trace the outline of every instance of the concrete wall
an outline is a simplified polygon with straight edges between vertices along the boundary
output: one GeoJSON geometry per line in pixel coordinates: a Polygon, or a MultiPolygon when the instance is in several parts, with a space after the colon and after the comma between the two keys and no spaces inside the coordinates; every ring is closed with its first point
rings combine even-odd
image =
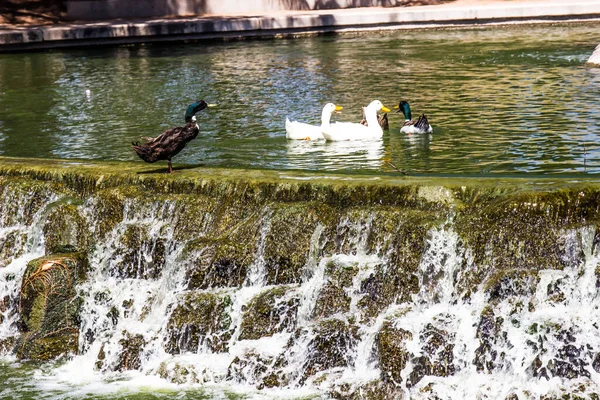
{"type": "Polygon", "coordinates": [[[74,20],[90,20],[114,18],[159,17],[157,16],[175,15],[179,16],[205,14],[258,14],[272,11],[325,9],[382,6],[397,6],[407,2],[407,0],[138,0],[134,1],[114,0],[67,0],[67,17],[74,20]]]}

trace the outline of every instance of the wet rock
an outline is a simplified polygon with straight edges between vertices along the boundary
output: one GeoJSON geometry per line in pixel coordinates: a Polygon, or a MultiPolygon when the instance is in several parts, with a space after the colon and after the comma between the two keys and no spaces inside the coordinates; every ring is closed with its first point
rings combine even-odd
{"type": "Polygon", "coordinates": [[[260,389],[278,387],[286,383],[287,379],[285,375],[281,370],[277,358],[269,357],[258,354],[250,350],[242,356],[235,357],[228,368],[227,379],[235,382],[248,384],[257,386],[260,389]]]}
{"type": "Polygon", "coordinates": [[[300,283],[303,271],[308,258],[312,238],[318,223],[326,226],[331,225],[333,211],[322,205],[314,205],[310,203],[303,204],[286,204],[275,207],[272,211],[269,222],[270,228],[265,238],[264,259],[267,276],[267,284],[281,284],[300,283]]]}
{"type": "Polygon", "coordinates": [[[358,272],[358,266],[355,264],[347,265],[333,260],[325,265],[325,275],[327,279],[320,291],[316,300],[313,312],[313,318],[322,318],[331,316],[340,313],[344,313],[349,311],[350,304],[351,300],[347,289],[353,285],[353,279],[358,272]]]}
{"type": "Polygon", "coordinates": [[[401,374],[407,363],[413,356],[406,348],[406,342],[412,339],[412,334],[406,330],[395,327],[391,322],[386,321],[378,333],[376,339],[377,352],[379,356],[379,362],[381,370],[381,377],[382,381],[398,387],[403,381],[401,374]]]}
{"type": "Polygon", "coordinates": [[[454,333],[450,333],[431,324],[427,324],[420,334],[419,339],[422,344],[422,350],[421,355],[412,359],[413,369],[406,383],[408,387],[414,386],[425,376],[432,376],[445,377],[453,375],[455,371],[453,352],[454,345],[452,342],[454,338],[454,333]]]}
{"type": "Polygon", "coordinates": [[[314,375],[319,372],[332,368],[339,367],[347,367],[352,365],[352,354],[360,339],[357,326],[338,319],[322,320],[314,326],[313,336],[308,345],[307,355],[307,359],[303,367],[302,380],[314,375]]]}
{"type": "Polygon", "coordinates": [[[496,316],[492,307],[488,306],[482,311],[477,329],[476,337],[479,341],[479,345],[475,352],[474,364],[479,372],[484,371],[490,373],[497,369],[502,367],[505,355],[502,351],[498,351],[500,344],[504,344],[506,340],[506,332],[502,331],[502,325],[504,321],[504,317],[496,316]]]}
{"type": "Polygon", "coordinates": [[[253,252],[254,247],[249,245],[244,241],[237,243],[226,240],[222,240],[200,239],[188,245],[186,249],[186,257],[192,265],[188,271],[188,290],[228,287],[240,287],[246,279],[247,271],[253,261],[253,252]]]}
{"type": "Polygon", "coordinates": [[[118,361],[114,369],[115,371],[138,370],[141,368],[142,362],[142,353],[143,349],[146,344],[144,337],[140,334],[133,335],[125,331],[123,333],[124,338],[119,341],[120,347],[118,361]]]}
{"type": "Polygon", "coordinates": [[[165,240],[161,238],[152,238],[148,233],[146,227],[139,225],[127,225],[122,233],[119,244],[113,253],[111,263],[113,275],[120,278],[155,279],[159,277],[165,264],[166,248],[165,240]]]}
{"type": "Polygon", "coordinates": [[[373,381],[365,384],[357,385],[343,384],[337,386],[332,390],[329,393],[332,399],[341,400],[400,400],[404,399],[403,392],[391,384],[379,381],[373,381]]]}
{"type": "Polygon", "coordinates": [[[167,324],[167,341],[164,349],[171,354],[178,354],[186,352],[197,352],[199,347],[206,347],[214,352],[226,352],[229,340],[232,334],[231,319],[228,312],[231,304],[231,298],[227,294],[197,293],[186,293],[172,313],[167,324]]]}
{"type": "Polygon", "coordinates": [[[182,365],[178,363],[170,363],[162,362],[158,370],[158,374],[161,378],[173,383],[181,385],[186,384],[196,384],[201,383],[196,370],[191,366],[186,365],[182,365]]]}
{"type": "Polygon", "coordinates": [[[6,233],[0,237],[0,268],[4,267],[12,262],[16,258],[20,257],[25,252],[27,240],[27,235],[18,230],[14,230],[6,233]]]}
{"type": "Polygon", "coordinates": [[[82,300],[76,292],[75,288],[77,284],[83,281],[88,267],[86,257],[80,253],[69,253],[43,257],[30,262],[24,275],[21,289],[20,302],[20,320],[19,327],[22,334],[16,346],[16,354],[21,359],[48,360],[57,358],[71,353],[76,355],[78,348],[78,342],[80,319],[79,315],[82,300]]]}
{"type": "Polygon", "coordinates": [[[88,231],[86,222],[79,212],[77,206],[70,204],[62,204],[53,207],[47,216],[43,228],[45,239],[46,254],[81,251],[85,251],[88,245],[88,231]]]}
{"type": "Polygon", "coordinates": [[[296,326],[296,317],[299,304],[299,299],[293,290],[285,287],[275,287],[259,294],[249,302],[243,316],[241,325],[239,338],[240,340],[257,339],[285,331],[293,331],[296,326]]]}
{"type": "Polygon", "coordinates": [[[566,329],[562,328],[560,324],[554,324],[550,323],[530,330],[532,338],[526,343],[538,354],[527,370],[535,377],[549,379],[552,377],[559,377],[567,379],[576,379],[582,377],[590,378],[590,374],[588,370],[588,366],[591,362],[593,368],[596,360],[592,360],[592,355],[585,346],[579,344],[573,332],[572,328],[566,329]],[[540,356],[544,354],[544,359],[548,360],[545,364],[540,356]]]}
{"type": "Polygon", "coordinates": [[[0,355],[5,355],[11,353],[13,350],[16,342],[16,338],[14,337],[7,337],[9,338],[1,339],[0,342],[0,355]]]}
{"type": "Polygon", "coordinates": [[[539,277],[536,270],[509,269],[495,272],[485,283],[485,291],[489,294],[490,302],[499,302],[508,298],[526,296],[530,297],[534,295],[539,281],[539,277]]]}

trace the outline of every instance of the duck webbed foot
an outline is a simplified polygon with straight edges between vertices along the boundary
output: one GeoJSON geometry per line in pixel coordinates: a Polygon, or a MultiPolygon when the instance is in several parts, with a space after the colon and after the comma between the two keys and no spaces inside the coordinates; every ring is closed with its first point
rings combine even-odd
{"type": "Polygon", "coordinates": [[[169,158],[168,163],[169,173],[173,173],[174,171],[172,167],[172,164],[170,159],[169,158]]]}

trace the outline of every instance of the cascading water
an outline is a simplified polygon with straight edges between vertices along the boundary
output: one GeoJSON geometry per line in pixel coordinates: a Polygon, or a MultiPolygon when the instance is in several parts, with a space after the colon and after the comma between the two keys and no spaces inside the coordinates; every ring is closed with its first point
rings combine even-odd
{"type": "Polygon", "coordinates": [[[94,193],[83,202],[70,201],[76,193],[43,185],[25,191],[18,185],[3,184],[2,194],[15,200],[0,207],[0,263],[0,351],[11,359],[15,342],[23,348],[23,326],[20,305],[28,263],[50,251],[46,238],[54,243],[65,211],[76,209],[89,238],[80,238],[85,245],[58,247],[86,254],[86,276],[77,282],[74,303],[79,301],[77,354],[69,354],[61,364],[35,372],[38,390],[68,391],[79,398],[92,391],[119,391],[135,385],[177,390],[210,390],[209,397],[218,398],[229,392],[254,398],[314,398],[509,399],[543,399],[575,393],[585,399],[599,393],[600,363],[597,228],[591,223],[560,227],[555,231],[557,251],[525,266],[513,260],[530,251],[516,241],[503,268],[489,267],[500,263],[493,248],[512,232],[494,231],[480,249],[473,237],[466,238],[455,209],[433,209],[434,217],[423,217],[426,212],[389,207],[363,206],[325,209],[309,204],[259,202],[255,204],[177,195],[152,196],[127,191],[94,193]]]}

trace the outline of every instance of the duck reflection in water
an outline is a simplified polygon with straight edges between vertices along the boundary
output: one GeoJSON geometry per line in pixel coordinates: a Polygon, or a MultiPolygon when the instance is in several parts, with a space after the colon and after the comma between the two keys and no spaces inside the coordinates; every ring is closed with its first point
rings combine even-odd
{"type": "Polygon", "coordinates": [[[385,152],[382,139],[372,141],[341,141],[337,142],[291,141],[287,141],[287,152],[289,163],[297,168],[340,170],[349,169],[370,169],[375,170],[379,169],[383,166],[385,152]]]}

